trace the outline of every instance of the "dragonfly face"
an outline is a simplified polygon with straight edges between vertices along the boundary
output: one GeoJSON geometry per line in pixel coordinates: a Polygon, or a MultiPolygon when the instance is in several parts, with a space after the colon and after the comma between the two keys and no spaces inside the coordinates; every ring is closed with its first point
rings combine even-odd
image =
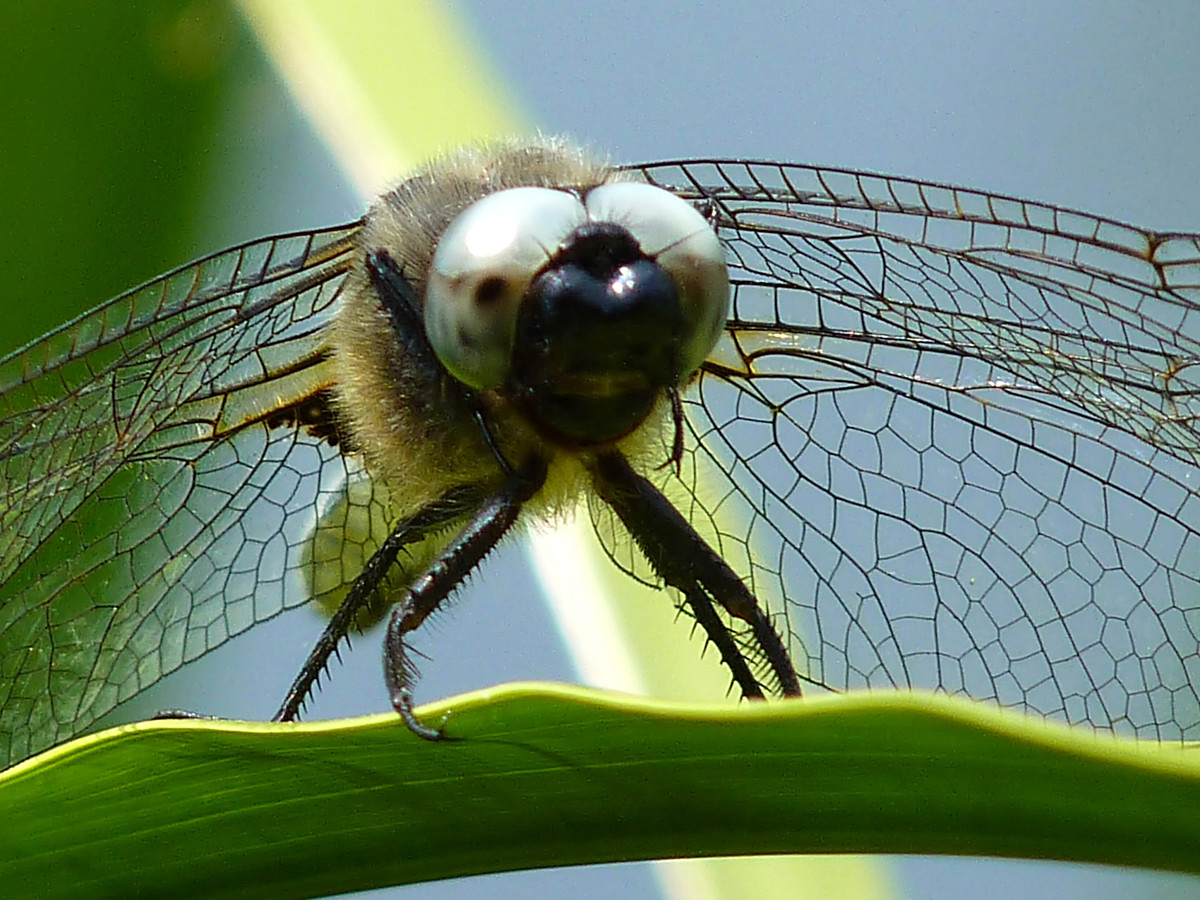
{"type": "MultiPolygon", "coordinates": [[[[348,610],[330,628],[351,627],[358,602],[403,601],[389,628],[389,680],[400,711],[407,711],[404,637],[516,519],[586,499],[611,556],[638,578],[663,580],[717,644],[743,694],[896,686],[941,688],[1074,721],[1175,740],[1200,732],[1200,500],[1197,496],[1200,237],[1158,234],[1034,203],[899,179],[789,165],[694,161],[609,170],[558,146],[459,159],[458,176],[433,168],[382,200],[363,223],[257,242],[205,259],[124,295],[0,363],[0,758],[10,763],[73,734],[173,669],[281,610],[316,600],[348,610]],[[669,299],[614,326],[615,342],[587,342],[615,317],[603,303],[563,316],[555,299],[530,314],[527,296],[555,296],[561,261],[594,275],[607,297],[665,276],[669,299]],[[474,202],[513,187],[552,188],[523,237],[505,245],[502,227],[458,218],[474,202]],[[695,208],[676,214],[692,224],[666,238],[620,193],[587,198],[608,182],[656,184],[695,208]],[[438,242],[452,226],[473,236],[469,253],[438,242]],[[728,275],[702,247],[715,233],[728,275]],[[444,575],[421,574],[442,553],[444,575]],[[450,544],[425,539],[451,527],[450,544]]],[[[294,713],[322,661],[320,647],[281,712],[294,713]]]]}

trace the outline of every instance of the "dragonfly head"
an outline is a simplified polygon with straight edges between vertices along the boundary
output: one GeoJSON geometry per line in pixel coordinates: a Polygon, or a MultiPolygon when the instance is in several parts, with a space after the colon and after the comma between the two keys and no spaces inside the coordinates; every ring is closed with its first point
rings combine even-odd
{"type": "Polygon", "coordinates": [[[643,184],[617,183],[599,186],[584,193],[544,188],[517,188],[494,193],[467,208],[445,232],[434,255],[425,300],[425,323],[430,342],[445,368],[473,390],[502,390],[545,437],[573,447],[612,443],[639,427],[664,393],[687,379],[698,369],[718,337],[729,312],[729,287],[723,252],[712,228],[691,205],[663,190],[643,184]]]}

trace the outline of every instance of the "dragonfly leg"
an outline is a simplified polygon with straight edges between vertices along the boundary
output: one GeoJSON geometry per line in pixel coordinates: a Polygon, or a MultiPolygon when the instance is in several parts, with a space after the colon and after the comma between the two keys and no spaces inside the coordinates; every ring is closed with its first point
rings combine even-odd
{"type": "Polygon", "coordinates": [[[546,472],[545,462],[538,459],[511,474],[497,493],[483,504],[438,560],[411,584],[404,599],[392,612],[384,641],[384,662],[385,678],[393,706],[411,732],[428,740],[442,739],[442,729],[422,725],[414,716],[411,690],[416,673],[408,657],[404,640],[406,635],[420,626],[499,542],[515,522],[523,505],[544,483],[546,472]]]}
{"type": "Polygon", "coordinates": [[[327,625],[290,688],[272,721],[292,721],[296,718],[334,653],[353,627],[361,610],[365,608],[405,545],[415,542],[472,512],[483,499],[479,487],[454,489],[399,524],[368,561],[327,625]]]}
{"type": "Polygon", "coordinates": [[[749,623],[755,642],[768,663],[783,696],[799,696],[799,680],[787,648],[768,616],[746,585],[655,486],[635,471],[620,452],[612,451],[599,454],[590,466],[597,492],[613,508],[651,564],[666,583],[681,591],[697,620],[717,648],[746,698],[762,697],[762,688],[725,623],[716,615],[713,600],[731,616],[749,623]]]}
{"type": "Polygon", "coordinates": [[[765,700],[762,687],[729,629],[718,615],[711,599],[701,586],[693,580],[680,579],[691,583],[687,586],[673,584],[684,596],[692,615],[704,630],[709,641],[717,648],[720,658],[730,671],[734,680],[746,699],[765,700]]]}

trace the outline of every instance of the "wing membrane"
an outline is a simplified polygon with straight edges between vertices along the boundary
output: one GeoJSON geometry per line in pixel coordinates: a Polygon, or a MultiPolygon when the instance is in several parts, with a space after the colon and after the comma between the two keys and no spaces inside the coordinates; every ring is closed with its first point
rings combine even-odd
{"type": "Polygon", "coordinates": [[[217,254],[135,289],[0,361],[0,511],[0,761],[14,761],[76,732],[168,672],[302,597],[286,597],[282,569],[296,564],[305,515],[309,518],[324,475],[346,466],[337,450],[296,428],[270,427],[270,413],[327,387],[321,329],[335,303],[358,224],[268,239],[217,254]]]}
{"type": "MultiPolygon", "coordinates": [[[[1200,502],[1199,497],[1200,236],[1159,234],[1053,207],[938,185],[809,167],[715,161],[667,163],[638,169],[648,180],[711,206],[733,270],[734,312],[726,334],[686,401],[699,459],[685,467],[696,518],[709,522],[724,553],[744,559],[755,590],[792,634],[800,668],[829,687],[919,686],[969,694],[1067,719],[1163,738],[1200,737],[1200,502]]],[[[619,548],[613,557],[637,570],[619,548]]]]}
{"type": "MultiPolygon", "coordinates": [[[[735,295],[728,331],[685,399],[691,448],[678,477],[663,469],[666,490],[739,571],[784,627],[808,678],[827,687],[920,686],[965,693],[1063,718],[1163,738],[1200,737],[1200,502],[1197,498],[1200,237],[1161,235],[1058,208],[939,185],[812,167],[714,161],[641,166],[643,177],[707,205],[727,249],[735,295]]],[[[270,239],[218,254],[131,291],[0,362],[0,758],[11,762],[83,729],[122,700],[253,624],[309,598],[301,575],[314,565],[313,526],[323,509],[340,509],[362,473],[302,411],[329,386],[321,332],[334,308],[359,224],[270,239]]],[[[647,579],[620,528],[599,512],[596,526],[618,565],[647,579]]],[[[387,502],[369,490],[362,509],[387,502]]],[[[322,591],[340,581],[324,571],[322,591]]]]}

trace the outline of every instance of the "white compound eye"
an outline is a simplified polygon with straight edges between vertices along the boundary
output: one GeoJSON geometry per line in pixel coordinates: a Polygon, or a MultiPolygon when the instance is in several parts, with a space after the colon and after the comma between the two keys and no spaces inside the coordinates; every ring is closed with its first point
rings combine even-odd
{"type": "Polygon", "coordinates": [[[615,223],[627,229],[647,256],[651,257],[675,282],[679,290],[686,330],[680,354],[681,381],[695,372],[705,360],[725,328],[730,308],[730,290],[724,252],[714,230],[692,205],[667,191],[644,183],[614,183],[595,188],[586,195],[586,207],[589,220],[615,223]]]}
{"type": "Polygon", "coordinates": [[[553,189],[525,187],[495,192],[471,205],[455,219],[440,238],[431,265],[423,308],[428,339],[443,366],[465,385],[480,390],[500,387],[507,379],[516,324],[521,302],[533,276],[543,268],[565,239],[587,219],[584,207],[574,195],[553,189]]]}

